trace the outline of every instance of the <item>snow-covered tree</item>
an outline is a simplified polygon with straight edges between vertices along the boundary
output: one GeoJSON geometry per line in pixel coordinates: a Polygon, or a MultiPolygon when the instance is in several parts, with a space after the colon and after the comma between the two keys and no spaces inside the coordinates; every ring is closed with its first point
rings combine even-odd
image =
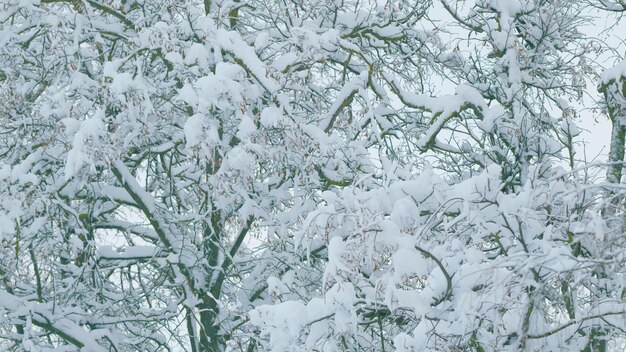
{"type": "MultiPolygon", "coordinates": [[[[471,1],[313,0],[291,1],[249,0],[5,0],[0,6],[0,197],[0,348],[7,350],[162,351],[318,351],[567,350],[606,351],[623,345],[626,307],[624,272],[623,205],[620,196],[621,163],[610,163],[606,185],[589,178],[587,165],[575,155],[577,104],[595,70],[589,57],[597,47],[582,34],[585,4],[574,0],[481,0],[471,1]]],[[[599,86],[609,115],[615,123],[624,103],[623,64],[603,73],[599,86]]],[[[590,4],[618,12],[619,1],[590,4]]],[[[616,124],[621,140],[623,162],[623,125],[616,124]]]]}

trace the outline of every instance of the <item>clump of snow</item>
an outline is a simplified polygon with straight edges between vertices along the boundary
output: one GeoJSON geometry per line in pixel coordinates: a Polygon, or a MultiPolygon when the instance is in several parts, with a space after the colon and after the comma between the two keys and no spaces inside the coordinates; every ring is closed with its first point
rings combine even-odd
{"type": "Polygon", "coordinates": [[[203,44],[195,43],[190,46],[190,47],[187,51],[184,57],[184,64],[189,66],[192,65],[208,65],[211,54],[203,44]]]}
{"type": "Polygon", "coordinates": [[[113,76],[113,79],[110,88],[111,92],[119,94],[127,93],[133,86],[133,75],[127,72],[123,72],[117,74],[113,76]]]}
{"type": "Polygon", "coordinates": [[[222,29],[218,29],[216,36],[217,41],[222,48],[230,52],[241,61],[246,70],[268,91],[271,93],[278,91],[279,85],[272,79],[268,77],[268,71],[265,65],[258,57],[252,47],[251,47],[240,37],[238,33],[222,29]]]}
{"type": "MultiPolygon", "coordinates": [[[[78,130],[74,133],[72,145],[72,149],[68,152],[65,164],[65,179],[68,180],[72,177],[82,168],[84,164],[94,164],[89,155],[87,155],[88,143],[96,141],[105,134],[105,126],[103,121],[104,113],[102,110],[98,110],[93,117],[89,118],[83,122],[78,130]]],[[[64,121],[65,125],[71,129],[75,129],[77,125],[76,120],[66,119],[64,121]]]]}
{"type": "Polygon", "coordinates": [[[603,84],[607,84],[612,81],[616,81],[618,82],[622,79],[626,79],[626,60],[623,60],[614,66],[605,70],[600,76],[600,80],[603,84]]]}
{"type": "Polygon", "coordinates": [[[406,248],[400,248],[392,255],[392,262],[394,270],[394,280],[399,283],[403,281],[404,278],[413,276],[422,277],[429,274],[428,264],[421,254],[414,250],[406,248]]]}
{"type": "Polygon", "coordinates": [[[201,114],[195,114],[187,119],[184,126],[184,132],[186,144],[188,148],[194,147],[202,143],[205,143],[209,145],[217,145],[220,141],[218,132],[214,122],[213,121],[209,121],[207,117],[201,114]]]}
{"type": "Polygon", "coordinates": [[[116,76],[121,65],[122,65],[123,61],[124,60],[118,59],[117,60],[105,62],[103,66],[103,76],[106,78],[112,78],[116,76]]]}
{"type": "Polygon", "coordinates": [[[427,321],[424,319],[422,319],[412,332],[412,336],[405,333],[401,333],[396,336],[393,341],[397,352],[414,352],[425,351],[428,338],[431,327],[429,327],[427,321]]]}
{"type": "Polygon", "coordinates": [[[13,235],[15,231],[14,229],[15,225],[13,220],[8,214],[4,214],[0,211],[0,240],[3,240],[8,239],[13,235]]]}
{"type": "Polygon", "coordinates": [[[457,95],[467,102],[485,111],[488,107],[483,98],[481,93],[477,89],[463,84],[459,84],[455,90],[457,95]]]}
{"type": "Polygon", "coordinates": [[[257,131],[255,124],[251,117],[250,117],[246,115],[241,120],[238,129],[237,133],[237,137],[241,140],[245,140],[247,139],[257,131]]]}
{"type": "Polygon", "coordinates": [[[268,128],[277,127],[279,123],[282,118],[282,110],[275,106],[271,106],[263,109],[260,118],[260,122],[263,127],[268,128]]]}
{"type": "Polygon", "coordinates": [[[293,64],[297,59],[298,58],[296,54],[292,52],[290,52],[285,54],[278,57],[271,65],[279,71],[282,71],[286,69],[289,65],[293,64]]]}
{"type": "Polygon", "coordinates": [[[415,203],[412,199],[407,198],[403,198],[395,202],[391,214],[391,219],[401,228],[409,229],[413,227],[417,218],[419,217],[419,210],[415,203]]]}
{"type": "Polygon", "coordinates": [[[198,95],[197,93],[191,84],[187,83],[182,86],[183,87],[178,90],[178,98],[187,104],[193,107],[196,107],[198,103],[198,95]]]}
{"type": "Polygon", "coordinates": [[[351,283],[343,282],[334,284],[326,294],[325,297],[326,302],[335,314],[334,315],[335,329],[339,332],[348,332],[356,330],[356,312],[354,305],[356,302],[356,295],[354,287],[351,283]]]}
{"type": "Polygon", "coordinates": [[[224,167],[244,172],[248,170],[253,167],[255,161],[253,155],[247,151],[244,147],[236,146],[229,152],[226,158],[224,163],[224,167]]]}

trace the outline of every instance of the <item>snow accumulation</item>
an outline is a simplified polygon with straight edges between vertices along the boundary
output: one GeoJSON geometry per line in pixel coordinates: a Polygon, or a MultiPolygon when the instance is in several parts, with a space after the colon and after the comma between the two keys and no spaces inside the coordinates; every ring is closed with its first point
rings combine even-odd
{"type": "Polygon", "coordinates": [[[0,214],[0,351],[297,351],[625,351],[626,273],[625,218],[623,94],[626,60],[602,69],[597,56],[621,52],[623,45],[609,50],[587,32],[591,11],[626,11],[619,1],[603,0],[594,5],[584,1],[477,0],[415,1],[404,0],[260,1],[5,1],[0,8],[0,214]],[[596,111],[612,116],[610,163],[586,161],[578,146],[584,131],[578,124],[591,109],[580,96],[601,100],[596,111]],[[591,81],[612,89],[599,94],[587,86],[591,81]]]}

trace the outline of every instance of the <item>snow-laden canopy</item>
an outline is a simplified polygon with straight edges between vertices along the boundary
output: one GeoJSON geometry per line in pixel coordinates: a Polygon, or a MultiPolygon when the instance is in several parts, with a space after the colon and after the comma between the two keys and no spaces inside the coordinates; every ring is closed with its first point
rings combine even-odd
{"type": "Polygon", "coordinates": [[[590,10],[620,14],[626,11],[623,1],[531,0],[421,1],[399,0],[201,0],[4,0],[0,10],[0,349],[10,351],[605,351],[623,349],[626,329],[625,229],[622,172],[626,131],[626,63],[603,68],[596,58],[610,53],[604,44],[587,34],[590,10]],[[578,148],[583,97],[597,101],[595,114],[608,116],[613,126],[608,163],[586,161],[578,148]]]}

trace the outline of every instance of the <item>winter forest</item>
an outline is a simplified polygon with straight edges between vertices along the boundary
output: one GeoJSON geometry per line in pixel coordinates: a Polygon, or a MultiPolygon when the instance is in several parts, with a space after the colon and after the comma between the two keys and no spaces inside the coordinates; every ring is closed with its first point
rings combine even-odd
{"type": "Polygon", "coordinates": [[[626,131],[626,42],[624,0],[1,0],[0,9],[0,351],[186,351],[191,352],[338,351],[570,351],[601,352],[626,350],[626,185],[623,178],[626,131]],[[609,146],[596,156],[586,153],[589,136],[609,146]],[[593,130],[602,121],[611,128],[606,134],[593,130]]]}

